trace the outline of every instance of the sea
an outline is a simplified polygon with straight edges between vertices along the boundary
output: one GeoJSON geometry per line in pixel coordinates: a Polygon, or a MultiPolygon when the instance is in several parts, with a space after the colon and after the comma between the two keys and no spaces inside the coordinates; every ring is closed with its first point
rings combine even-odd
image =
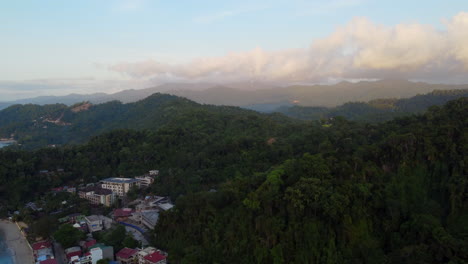
{"type": "Polygon", "coordinates": [[[8,248],[6,243],[5,241],[5,237],[1,229],[0,232],[0,264],[15,264],[13,258],[13,254],[12,250],[8,248]]]}
{"type": "MultiPolygon", "coordinates": [[[[0,142],[0,148],[6,147],[7,146],[12,144],[10,142],[6,143],[4,142],[0,142]]],[[[1,261],[0,264],[3,264],[1,261]]]]}

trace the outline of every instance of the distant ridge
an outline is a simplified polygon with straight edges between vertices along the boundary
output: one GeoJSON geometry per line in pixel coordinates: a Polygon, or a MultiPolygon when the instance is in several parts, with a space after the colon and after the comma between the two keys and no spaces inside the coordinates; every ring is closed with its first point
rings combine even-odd
{"type": "Polygon", "coordinates": [[[402,80],[382,80],[380,81],[363,81],[355,83],[347,82],[341,82],[334,85],[295,85],[284,87],[275,87],[274,85],[257,83],[240,83],[223,85],[208,83],[197,83],[193,84],[181,83],[171,83],[149,88],[134,90],[126,90],[112,94],[98,93],[85,95],[73,94],[62,96],[44,96],[7,102],[0,102],[0,110],[15,104],[37,104],[41,105],[58,103],[70,105],[80,102],[87,101],[95,104],[117,100],[126,103],[135,102],[143,99],[157,92],[162,92],[187,98],[196,102],[206,104],[239,106],[254,109],[259,105],[282,105],[293,104],[304,106],[315,106],[332,107],[353,101],[368,101],[381,98],[406,98],[431,92],[435,90],[445,90],[468,89],[468,84],[460,85],[432,84],[402,80]]]}
{"type": "Polygon", "coordinates": [[[349,102],[339,106],[330,108],[324,107],[290,106],[282,106],[268,112],[279,112],[290,117],[307,120],[313,120],[326,119],[338,116],[341,116],[349,120],[357,121],[376,122],[388,121],[396,117],[400,117],[423,112],[432,106],[439,106],[443,105],[449,101],[457,99],[461,97],[468,97],[468,89],[459,89],[457,90],[435,90],[429,93],[417,95],[409,98],[399,99],[394,98],[384,99],[375,99],[368,102],[349,102]]]}

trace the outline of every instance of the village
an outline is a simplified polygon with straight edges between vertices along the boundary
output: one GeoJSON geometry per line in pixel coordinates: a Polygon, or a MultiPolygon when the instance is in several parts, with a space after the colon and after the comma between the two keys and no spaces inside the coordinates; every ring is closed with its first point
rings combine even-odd
{"type": "MultiPolygon", "coordinates": [[[[167,264],[167,253],[151,245],[150,233],[156,225],[161,212],[171,210],[174,206],[169,197],[150,195],[128,197],[133,193],[140,193],[152,185],[159,174],[159,170],[151,170],[147,174],[130,178],[119,177],[107,178],[95,183],[84,184],[74,187],[64,186],[51,189],[51,195],[56,196],[66,193],[76,196],[82,201],[86,200],[90,207],[94,208],[93,212],[102,212],[94,214],[73,213],[57,219],[61,226],[52,238],[40,238],[30,242],[30,247],[36,264],[95,264],[108,263],[131,264],[167,264]],[[120,231],[133,247],[115,248],[111,245],[106,245],[104,237],[115,236],[120,231]],[[64,237],[73,236],[68,234],[76,234],[80,237],[79,241],[69,245],[61,245],[58,232],[63,232],[64,237]]],[[[38,212],[44,210],[32,201],[24,205],[29,211],[38,212]]],[[[25,226],[21,231],[26,238],[29,228],[25,226]]],[[[65,199],[62,203],[62,208],[70,208],[65,199]]],[[[62,209],[51,213],[59,215],[67,210],[62,209]]],[[[49,173],[47,170],[40,173],[49,173]]],[[[19,215],[18,211],[13,213],[19,215]]],[[[13,220],[14,215],[9,219],[13,220]]]]}

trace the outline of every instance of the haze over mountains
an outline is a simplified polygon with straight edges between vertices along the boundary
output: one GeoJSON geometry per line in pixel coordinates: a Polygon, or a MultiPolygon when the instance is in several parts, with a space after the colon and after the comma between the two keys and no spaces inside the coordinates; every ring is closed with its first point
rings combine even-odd
{"type": "Polygon", "coordinates": [[[438,90],[468,89],[468,84],[462,85],[432,84],[399,80],[382,80],[378,81],[363,81],[355,83],[343,82],[333,85],[293,85],[279,88],[269,84],[255,83],[256,84],[242,83],[223,85],[208,83],[171,83],[149,88],[136,90],[126,90],[112,94],[101,93],[89,94],[72,94],[64,96],[43,96],[6,102],[0,102],[0,110],[15,104],[37,104],[41,105],[59,103],[70,105],[80,102],[87,101],[94,103],[101,103],[116,100],[126,103],[133,102],[143,99],[157,92],[162,92],[187,98],[196,102],[206,104],[239,106],[257,110],[274,109],[281,106],[294,104],[304,106],[318,106],[333,107],[347,102],[358,101],[366,101],[383,98],[405,98],[438,90]],[[251,90],[251,86],[259,87],[255,90],[251,90]]]}

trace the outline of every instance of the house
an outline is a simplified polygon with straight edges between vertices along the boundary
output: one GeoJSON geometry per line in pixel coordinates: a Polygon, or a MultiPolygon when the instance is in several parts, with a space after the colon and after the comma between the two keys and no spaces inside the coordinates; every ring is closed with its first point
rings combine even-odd
{"type": "Polygon", "coordinates": [[[115,209],[113,212],[113,216],[115,221],[125,221],[130,217],[131,217],[134,212],[134,210],[130,208],[118,208],[120,209],[115,209]]]}
{"type": "Polygon", "coordinates": [[[34,258],[37,260],[44,260],[49,259],[54,257],[52,249],[52,244],[48,241],[42,241],[40,242],[35,243],[31,246],[33,250],[33,252],[34,258]]]}
{"type": "Polygon", "coordinates": [[[86,241],[81,241],[80,244],[80,246],[84,249],[82,250],[86,250],[97,244],[97,241],[94,239],[89,239],[86,241]]]}
{"type": "Polygon", "coordinates": [[[39,211],[39,209],[35,203],[34,202],[30,202],[26,204],[25,207],[28,208],[29,208],[34,211],[39,211]]]}
{"type": "Polygon", "coordinates": [[[85,219],[88,229],[89,232],[95,232],[110,228],[112,223],[112,219],[109,218],[101,215],[92,215],[90,216],[86,216],[85,219]]]}
{"type": "Polygon", "coordinates": [[[159,175],[159,170],[150,170],[149,173],[149,175],[154,177],[159,175]]]}
{"type": "Polygon", "coordinates": [[[139,264],[151,264],[155,263],[162,264],[166,264],[166,262],[167,254],[164,252],[153,247],[146,247],[146,248],[139,250],[138,254],[139,264]],[[158,254],[153,254],[156,253],[158,254]]]}
{"type": "Polygon", "coordinates": [[[69,262],[73,260],[71,259],[76,259],[82,256],[82,253],[81,248],[76,246],[77,247],[74,247],[68,248],[64,250],[65,252],[66,257],[69,262]]]}
{"type": "Polygon", "coordinates": [[[114,260],[114,251],[112,246],[106,246],[100,243],[93,246],[89,249],[90,256],[92,260],[92,264],[96,264],[98,260],[105,259],[114,260]]]}
{"type": "Polygon", "coordinates": [[[144,264],[166,264],[167,262],[167,257],[164,255],[159,251],[156,251],[144,257],[144,264]]]}
{"type": "Polygon", "coordinates": [[[138,258],[138,251],[137,249],[123,248],[123,249],[119,251],[116,255],[117,262],[118,261],[120,261],[121,264],[137,264],[139,263],[138,258]]]}
{"type": "Polygon", "coordinates": [[[101,180],[101,188],[110,190],[118,196],[121,197],[125,196],[128,191],[132,188],[135,187],[139,188],[140,186],[140,182],[138,179],[130,178],[117,178],[113,177],[115,178],[109,178],[101,180]]]}

